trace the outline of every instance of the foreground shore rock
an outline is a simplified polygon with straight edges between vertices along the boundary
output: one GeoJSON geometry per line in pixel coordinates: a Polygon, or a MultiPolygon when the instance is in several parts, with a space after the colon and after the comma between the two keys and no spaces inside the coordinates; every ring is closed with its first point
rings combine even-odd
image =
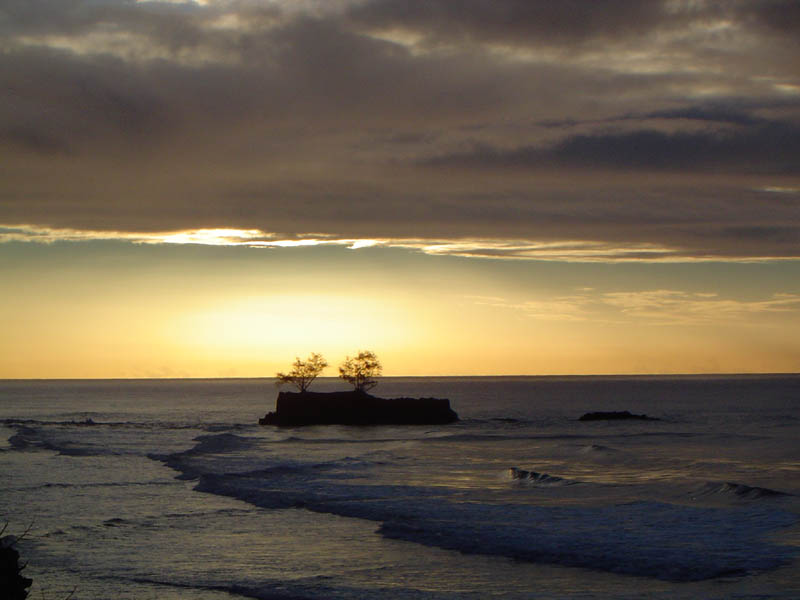
{"type": "Polygon", "coordinates": [[[8,535],[0,538],[0,597],[9,600],[24,600],[28,595],[28,588],[32,585],[32,580],[23,576],[21,573],[25,566],[19,564],[19,554],[15,547],[17,540],[16,536],[8,535]]]}
{"type": "Polygon", "coordinates": [[[260,425],[292,426],[330,424],[353,425],[402,425],[447,424],[458,420],[458,416],[450,407],[449,400],[436,398],[405,398],[385,399],[376,397],[364,392],[350,391],[328,393],[306,392],[279,392],[275,411],[258,420],[260,425]]]}

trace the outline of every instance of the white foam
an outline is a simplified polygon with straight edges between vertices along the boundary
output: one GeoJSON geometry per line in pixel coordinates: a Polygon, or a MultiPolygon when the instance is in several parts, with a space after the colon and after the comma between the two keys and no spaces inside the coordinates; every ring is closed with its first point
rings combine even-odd
{"type": "Polygon", "coordinates": [[[423,487],[363,485],[336,481],[297,465],[290,469],[237,475],[211,474],[199,478],[198,490],[235,497],[259,506],[271,508],[303,507],[314,511],[378,521],[383,536],[468,553],[499,555],[521,560],[588,568],[676,581],[691,581],[778,567],[790,559],[794,550],[762,540],[769,532],[796,523],[796,516],[784,511],[752,505],[738,508],[704,508],[653,502],[577,507],[492,504],[454,501],[448,493],[423,487]]]}

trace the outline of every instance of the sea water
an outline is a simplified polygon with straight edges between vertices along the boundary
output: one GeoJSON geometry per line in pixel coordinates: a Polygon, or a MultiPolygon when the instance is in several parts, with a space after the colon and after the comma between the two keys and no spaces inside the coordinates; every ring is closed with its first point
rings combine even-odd
{"type": "MultiPolygon", "coordinates": [[[[5,534],[25,534],[18,546],[33,584],[31,597],[60,600],[73,591],[75,599],[215,599],[241,597],[270,599],[439,598],[800,598],[800,376],[671,377],[383,378],[374,393],[383,396],[432,396],[449,398],[462,420],[452,425],[359,427],[335,426],[280,428],[257,426],[257,419],[274,408],[276,389],[269,380],[0,381],[0,520],[9,524],[5,534]],[[578,419],[586,411],[642,412],[659,420],[583,422],[578,419]]],[[[341,382],[324,378],[313,385],[318,392],[344,388],[341,382]]]]}

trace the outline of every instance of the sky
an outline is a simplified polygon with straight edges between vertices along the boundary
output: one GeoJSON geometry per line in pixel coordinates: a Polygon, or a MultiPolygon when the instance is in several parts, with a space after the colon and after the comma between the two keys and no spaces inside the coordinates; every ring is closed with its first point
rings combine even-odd
{"type": "Polygon", "coordinates": [[[0,378],[271,376],[312,352],[322,352],[332,366],[366,348],[377,352],[387,375],[435,375],[800,372],[800,2],[785,0],[584,0],[257,0],[153,1],[116,0],[4,0],[0,16],[0,378]]]}

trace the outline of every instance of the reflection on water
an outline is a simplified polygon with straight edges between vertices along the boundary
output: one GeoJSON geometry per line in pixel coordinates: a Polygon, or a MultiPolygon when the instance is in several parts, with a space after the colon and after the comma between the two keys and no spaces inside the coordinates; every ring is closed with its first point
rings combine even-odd
{"type": "Polygon", "coordinates": [[[80,598],[223,598],[233,594],[275,598],[542,598],[584,597],[725,598],[732,594],[800,598],[798,522],[800,490],[799,421],[782,417],[798,414],[798,378],[762,378],[725,380],[620,378],[386,379],[378,390],[387,396],[448,396],[463,420],[447,427],[320,427],[281,429],[258,427],[254,421],[273,407],[274,387],[258,380],[146,382],[1,382],[4,444],[0,457],[0,513],[14,525],[34,522],[32,536],[21,545],[36,594],[62,598],[77,584],[80,598]],[[584,423],[576,419],[589,410],[628,410],[660,417],[658,422],[584,423]]]}

